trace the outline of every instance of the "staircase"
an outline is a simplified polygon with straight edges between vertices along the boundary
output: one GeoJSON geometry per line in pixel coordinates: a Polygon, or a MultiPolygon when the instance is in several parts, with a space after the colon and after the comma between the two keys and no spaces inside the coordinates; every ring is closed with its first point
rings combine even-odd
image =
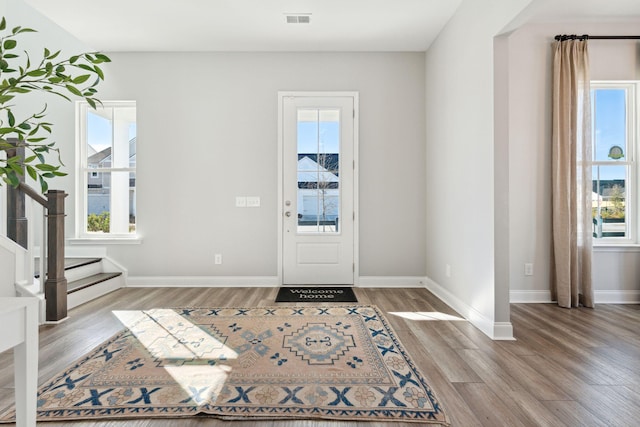
{"type": "MultiPolygon", "coordinates": [[[[125,286],[125,279],[123,273],[113,266],[108,260],[101,258],[65,258],[65,276],[67,280],[67,308],[71,309],[85,303],[125,286]]],[[[39,263],[36,258],[36,271],[35,276],[39,281],[39,274],[37,270],[39,263]]]]}

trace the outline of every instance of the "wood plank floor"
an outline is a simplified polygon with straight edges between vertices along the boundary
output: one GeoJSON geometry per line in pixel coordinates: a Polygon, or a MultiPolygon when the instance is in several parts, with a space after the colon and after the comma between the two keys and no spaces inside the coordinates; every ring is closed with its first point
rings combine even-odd
{"type": "MultiPolygon", "coordinates": [[[[464,320],[437,320],[415,314],[433,312],[457,315],[425,289],[355,289],[360,303],[376,305],[384,311],[400,339],[439,397],[454,427],[483,426],[640,426],[640,305],[599,305],[594,309],[563,309],[551,304],[515,304],[510,307],[516,341],[493,341],[464,320]],[[414,314],[402,317],[399,312],[414,314]]],[[[39,384],[43,383],[76,359],[121,329],[121,325],[111,311],[189,306],[212,307],[226,306],[245,307],[275,305],[276,288],[125,288],[71,310],[69,319],[56,326],[42,326],[40,332],[40,357],[39,384]]],[[[46,426],[129,426],[286,427],[386,427],[417,424],[361,422],[301,421],[225,421],[202,417],[186,420],[154,420],[46,423],[46,426]]],[[[0,353],[0,409],[13,404],[13,360],[11,352],[0,353]]]]}

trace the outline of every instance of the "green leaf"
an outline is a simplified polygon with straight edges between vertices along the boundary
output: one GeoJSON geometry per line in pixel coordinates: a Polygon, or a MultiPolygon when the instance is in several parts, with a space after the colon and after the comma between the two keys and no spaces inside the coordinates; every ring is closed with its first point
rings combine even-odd
{"type": "Polygon", "coordinates": [[[48,185],[46,181],[40,176],[38,176],[41,187],[41,189],[42,193],[46,193],[48,190],[48,185]]]}
{"type": "Polygon", "coordinates": [[[13,172],[7,172],[6,175],[8,182],[11,186],[16,187],[20,184],[20,181],[17,175],[13,172]]]}
{"type": "Polygon", "coordinates": [[[13,127],[15,124],[15,117],[11,111],[7,111],[7,114],[9,126],[13,127]]]}
{"type": "Polygon", "coordinates": [[[35,166],[38,170],[47,171],[49,172],[54,171],[58,169],[58,167],[54,166],[44,163],[40,164],[36,164],[35,166]]]}
{"type": "Polygon", "coordinates": [[[0,95],[0,104],[4,104],[14,98],[14,96],[12,95],[0,95]]]}
{"type": "Polygon", "coordinates": [[[89,74],[85,74],[76,77],[72,79],[72,82],[77,85],[79,85],[87,81],[91,76],[89,74]]]}
{"type": "Polygon", "coordinates": [[[47,74],[47,73],[46,69],[36,69],[26,73],[27,76],[32,77],[40,77],[47,74]]]}
{"type": "Polygon", "coordinates": [[[86,98],[87,103],[95,110],[96,109],[96,105],[95,101],[91,98],[86,98]]]}
{"type": "Polygon", "coordinates": [[[2,20],[0,22],[0,31],[2,31],[6,29],[6,21],[4,17],[2,17],[2,20]]]}
{"type": "Polygon", "coordinates": [[[35,169],[31,166],[30,165],[26,165],[26,168],[29,175],[33,180],[37,180],[37,173],[35,169]]]}
{"type": "Polygon", "coordinates": [[[50,60],[51,60],[56,58],[60,53],[61,51],[59,50],[55,52],[56,53],[51,54],[46,58],[50,60]]]}
{"type": "Polygon", "coordinates": [[[82,97],[82,93],[74,86],[67,84],[66,87],[68,91],[77,96],[82,97]]]}
{"type": "Polygon", "coordinates": [[[19,57],[19,55],[11,53],[8,53],[4,55],[4,58],[7,59],[14,59],[19,57]]]}
{"type": "Polygon", "coordinates": [[[17,46],[17,42],[15,40],[11,39],[6,39],[3,44],[3,48],[6,50],[9,50],[14,48],[17,46]]]}
{"type": "Polygon", "coordinates": [[[7,164],[15,173],[21,175],[23,174],[21,166],[15,163],[16,162],[11,162],[7,164]]]}
{"type": "Polygon", "coordinates": [[[96,59],[100,61],[101,62],[111,62],[111,60],[108,56],[101,53],[96,53],[95,55],[96,59]]]}
{"type": "Polygon", "coordinates": [[[35,89],[35,90],[39,89],[37,87],[29,85],[24,85],[26,86],[15,87],[11,89],[11,92],[20,93],[28,93],[35,89]]]}
{"type": "Polygon", "coordinates": [[[94,69],[96,73],[100,78],[100,79],[104,80],[104,75],[102,70],[101,69],[101,68],[96,65],[95,67],[94,65],[94,69]]]}
{"type": "Polygon", "coordinates": [[[92,73],[96,73],[95,72],[94,68],[86,64],[81,63],[76,66],[79,68],[86,69],[84,70],[91,71],[92,73]]]}
{"type": "Polygon", "coordinates": [[[18,130],[16,128],[12,127],[6,128],[8,127],[2,127],[4,128],[0,128],[0,135],[8,134],[11,133],[18,132],[18,130]]]}
{"type": "Polygon", "coordinates": [[[74,55],[76,56],[73,56],[69,58],[69,62],[70,64],[74,64],[79,58],[79,55],[74,55]]]}
{"type": "Polygon", "coordinates": [[[31,129],[31,125],[30,124],[26,122],[23,122],[18,125],[18,128],[25,130],[29,130],[31,129]]]}

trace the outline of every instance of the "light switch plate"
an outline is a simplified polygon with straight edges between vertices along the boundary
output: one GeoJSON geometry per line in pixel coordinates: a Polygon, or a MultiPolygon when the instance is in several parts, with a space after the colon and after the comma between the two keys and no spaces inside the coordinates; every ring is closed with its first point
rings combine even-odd
{"type": "Polygon", "coordinates": [[[260,197],[255,196],[251,196],[246,198],[246,203],[247,207],[260,207],[260,197]]]}

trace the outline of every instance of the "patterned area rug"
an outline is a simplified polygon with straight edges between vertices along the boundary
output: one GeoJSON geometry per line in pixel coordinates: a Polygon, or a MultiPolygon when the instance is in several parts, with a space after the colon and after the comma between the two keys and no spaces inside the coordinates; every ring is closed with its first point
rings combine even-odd
{"type": "MultiPolygon", "coordinates": [[[[338,306],[237,308],[193,308],[114,312],[126,328],[79,360],[40,389],[38,395],[38,421],[77,420],[81,419],[166,418],[207,415],[225,419],[318,419],[419,422],[423,424],[448,425],[448,420],[439,401],[411,360],[381,312],[374,306],[338,306]]],[[[11,407],[0,416],[0,422],[13,422],[15,413],[11,407]]]]}

